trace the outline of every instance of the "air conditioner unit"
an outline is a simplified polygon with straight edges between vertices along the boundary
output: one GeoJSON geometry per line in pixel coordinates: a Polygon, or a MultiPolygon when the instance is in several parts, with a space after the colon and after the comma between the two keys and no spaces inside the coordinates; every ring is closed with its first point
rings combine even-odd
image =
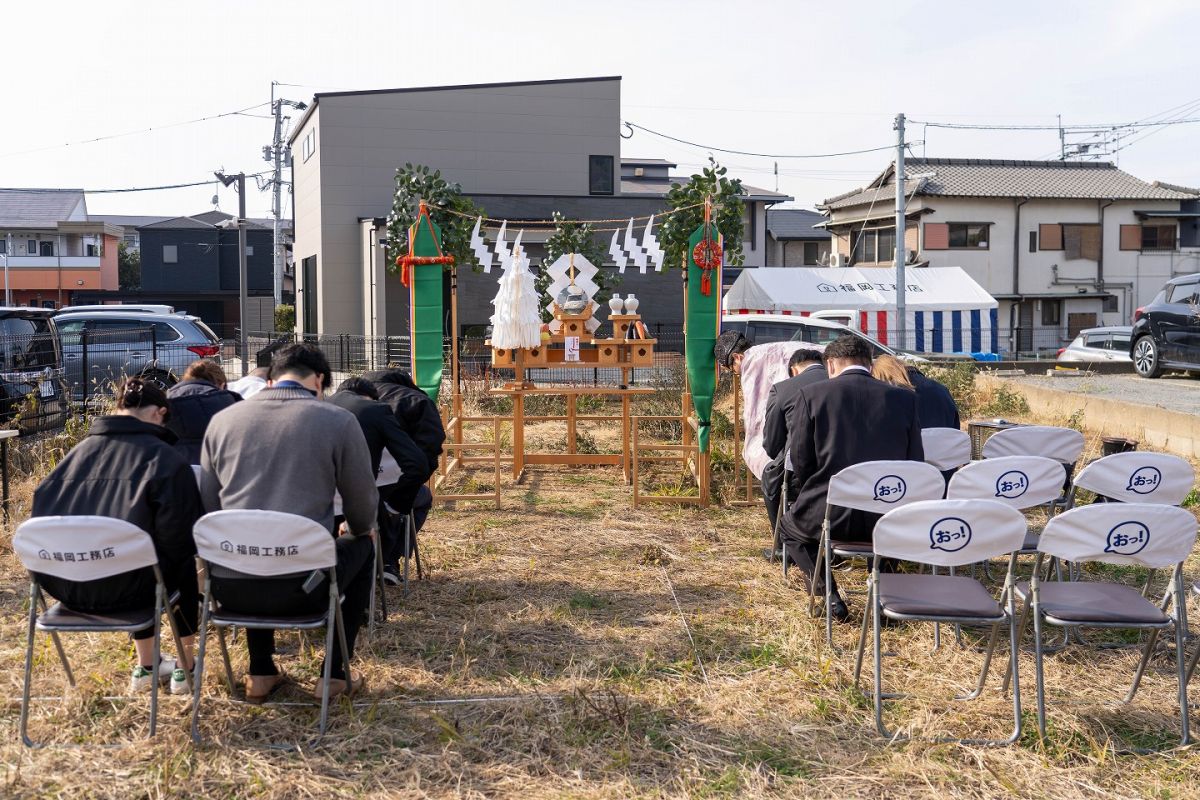
{"type": "Polygon", "coordinates": [[[841,253],[830,253],[829,266],[834,267],[844,267],[846,264],[846,259],[841,253]]]}

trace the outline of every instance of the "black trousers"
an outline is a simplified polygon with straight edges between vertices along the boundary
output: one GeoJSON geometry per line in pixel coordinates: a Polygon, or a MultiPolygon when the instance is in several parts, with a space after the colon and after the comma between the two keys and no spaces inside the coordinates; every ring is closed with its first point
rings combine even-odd
{"type": "MultiPolygon", "coordinates": [[[[329,593],[327,581],[323,580],[311,593],[303,590],[304,578],[223,578],[213,575],[212,588],[214,596],[224,609],[232,612],[265,615],[293,615],[322,612],[328,609],[329,593]]],[[[374,546],[369,537],[342,536],[336,540],[338,590],[343,596],[342,614],[350,657],[353,657],[356,638],[366,613],[373,579],[374,546]]],[[[274,629],[246,629],[246,638],[251,675],[275,675],[278,671],[273,661],[274,649],[274,629]]],[[[335,637],[335,653],[325,653],[326,660],[332,656],[331,676],[345,679],[344,666],[335,637]]]]}
{"type": "Polygon", "coordinates": [[[780,454],[780,456],[768,463],[762,473],[760,484],[767,513],[772,531],[774,531],[777,523],[778,510],[783,488],[784,466],[784,454],[780,454]]]}
{"type": "Polygon", "coordinates": [[[421,485],[415,493],[397,492],[389,492],[389,487],[380,488],[380,495],[399,514],[391,514],[381,505],[379,516],[379,530],[381,538],[381,550],[385,566],[395,566],[403,556],[404,544],[403,522],[400,515],[411,510],[416,530],[413,535],[420,531],[429,514],[432,504],[432,495],[427,486],[421,485]]]}
{"type": "MultiPolygon", "coordinates": [[[[146,568],[94,581],[69,581],[49,576],[39,576],[39,583],[46,592],[70,608],[81,612],[101,614],[151,608],[154,603],[155,582],[152,569],[146,568]]],[[[170,609],[181,637],[193,636],[198,629],[199,611],[199,591],[196,576],[195,558],[189,557],[177,563],[160,565],[168,597],[178,591],[179,599],[170,609]]],[[[133,633],[134,640],[153,638],[153,626],[133,633]]]]}

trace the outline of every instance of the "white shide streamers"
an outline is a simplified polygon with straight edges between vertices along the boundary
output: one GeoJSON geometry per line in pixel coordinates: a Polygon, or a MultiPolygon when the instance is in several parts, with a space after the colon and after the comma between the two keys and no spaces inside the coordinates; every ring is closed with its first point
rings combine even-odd
{"type": "Polygon", "coordinates": [[[529,259],[520,246],[521,233],[518,233],[511,255],[501,260],[504,270],[499,282],[499,290],[493,302],[496,311],[491,318],[492,326],[492,346],[501,349],[535,348],[541,345],[541,320],[534,276],[529,269],[529,259]]]}

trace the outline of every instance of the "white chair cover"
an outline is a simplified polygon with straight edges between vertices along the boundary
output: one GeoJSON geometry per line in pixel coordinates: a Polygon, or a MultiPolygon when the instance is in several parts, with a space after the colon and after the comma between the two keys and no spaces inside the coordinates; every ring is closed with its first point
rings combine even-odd
{"type": "Polygon", "coordinates": [[[1083,434],[1072,429],[1052,426],[1020,426],[1002,430],[989,437],[984,445],[982,453],[984,458],[1021,455],[1035,455],[1051,458],[1065,464],[1074,465],[1082,454],[1085,442],[1083,434]]]}
{"type": "Polygon", "coordinates": [[[1080,471],[1073,481],[1076,486],[1119,501],[1180,505],[1195,485],[1195,473],[1190,463],[1182,458],[1168,454],[1136,451],[1112,454],[1093,462],[1080,471]]]}
{"type": "Polygon", "coordinates": [[[827,501],[830,505],[867,511],[882,514],[894,508],[917,501],[941,499],[945,491],[945,480],[938,469],[927,463],[897,460],[864,462],[843,469],[830,480],[827,501]]]}
{"type": "Polygon", "coordinates": [[[376,486],[387,486],[395,483],[401,478],[403,473],[401,469],[391,454],[385,450],[382,455],[380,465],[380,469],[376,479],[376,486]]]}
{"type": "Polygon", "coordinates": [[[944,567],[957,567],[1008,554],[1021,548],[1027,531],[1026,519],[1019,511],[995,500],[971,499],[967,500],[940,500],[917,502],[887,513],[876,525],[873,536],[873,548],[876,555],[944,567]]]}
{"type": "Polygon", "coordinates": [[[1051,519],[1039,538],[1038,547],[1040,551],[1067,561],[1094,561],[1126,565],[1138,565],[1156,569],[1172,567],[1186,559],[1194,546],[1197,533],[1197,520],[1190,512],[1176,506],[1146,503],[1104,503],[1075,508],[1051,519]]]}
{"type": "Polygon", "coordinates": [[[22,564],[30,571],[73,581],[95,580],[151,566],[157,563],[157,556],[151,535],[127,521],[102,516],[80,515],[40,517],[31,518],[19,526],[14,536],[13,547],[22,564]]]}
{"type": "Polygon", "coordinates": [[[969,434],[957,428],[927,428],[922,430],[922,439],[925,461],[940,470],[945,471],[960,467],[971,461],[971,443],[969,434]]]}
{"type": "Polygon", "coordinates": [[[336,563],[336,552],[333,535],[321,525],[305,517],[287,513],[259,510],[222,510],[207,514],[197,521],[193,531],[198,553],[204,560],[235,571],[260,576],[278,576],[329,568],[336,563]]]}
{"type": "Polygon", "coordinates": [[[1064,466],[1056,460],[1038,456],[1007,456],[972,462],[963,467],[951,478],[947,496],[951,499],[991,499],[1020,510],[1048,504],[1061,496],[1066,475],[1064,466]]]}

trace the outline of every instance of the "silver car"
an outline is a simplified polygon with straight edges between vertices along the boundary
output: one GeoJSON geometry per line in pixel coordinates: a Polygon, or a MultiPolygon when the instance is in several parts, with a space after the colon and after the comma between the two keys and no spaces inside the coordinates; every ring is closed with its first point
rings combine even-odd
{"type": "Polygon", "coordinates": [[[199,358],[219,356],[220,339],[197,317],[178,312],[115,305],[85,310],[69,310],[53,317],[60,337],[67,383],[76,398],[107,392],[114,382],[125,376],[140,375],[166,389],[176,383],[188,365],[199,358]]]}
{"type": "Polygon", "coordinates": [[[1131,363],[1130,348],[1132,327],[1128,326],[1110,326],[1082,330],[1076,338],[1066,347],[1058,350],[1057,363],[1064,364],[1075,364],[1105,362],[1116,362],[1131,363]]]}

